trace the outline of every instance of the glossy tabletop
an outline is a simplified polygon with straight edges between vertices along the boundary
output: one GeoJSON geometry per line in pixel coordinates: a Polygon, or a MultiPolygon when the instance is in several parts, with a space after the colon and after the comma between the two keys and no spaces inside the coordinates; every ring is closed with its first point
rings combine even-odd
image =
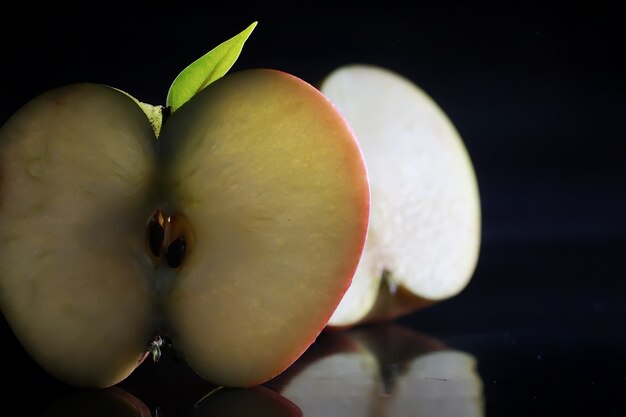
{"type": "Polygon", "coordinates": [[[484,245],[476,275],[464,292],[457,297],[394,322],[363,326],[345,331],[324,332],[305,354],[284,373],[261,386],[249,389],[220,389],[202,380],[167,351],[159,363],[145,362],[127,379],[114,388],[103,390],[77,390],[55,381],[40,370],[21,349],[17,341],[3,332],[5,404],[30,415],[54,415],[197,416],[456,416],[619,415],[626,411],[626,340],[622,320],[626,307],[620,299],[626,286],[622,279],[626,266],[622,244],[614,242],[550,243],[484,245]],[[587,285],[579,276],[605,283],[602,287],[587,285]]]}

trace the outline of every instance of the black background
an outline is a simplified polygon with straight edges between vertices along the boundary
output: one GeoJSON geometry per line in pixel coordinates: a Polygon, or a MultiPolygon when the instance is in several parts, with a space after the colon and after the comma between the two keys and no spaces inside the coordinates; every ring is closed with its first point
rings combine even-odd
{"type": "MultiPolygon", "coordinates": [[[[433,335],[476,356],[484,386],[486,415],[617,415],[626,410],[626,344],[624,320],[626,211],[624,150],[625,76],[622,15],[613,7],[569,4],[549,6],[529,1],[518,7],[505,2],[447,2],[399,7],[391,3],[375,5],[271,5],[259,10],[242,6],[220,11],[205,7],[156,4],[137,11],[113,6],[64,12],[4,12],[0,29],[2,44],[2,76],[0,80],[0,122],[4,122],[22,104],[47,89],[78,81],[100,82],[123,89],[143,101],[163,105],[169,84],[184,66],[255,21],[259,22],[232,71],[255,67],[282,69],[315,84],[338,65],[359,62],[383,65],[412,79],[440,104],[463,136],[478,176],[483,212],[483,243],[476,274],[465,292],[453,299],[404,318],[400,323],[433,335]]],[[[32,366],[4,323],[0,330],[5,362],[12,366],[8,379],[24,381],[16,391],[32,384],[41,405],[61,389],[32,366]]]]}

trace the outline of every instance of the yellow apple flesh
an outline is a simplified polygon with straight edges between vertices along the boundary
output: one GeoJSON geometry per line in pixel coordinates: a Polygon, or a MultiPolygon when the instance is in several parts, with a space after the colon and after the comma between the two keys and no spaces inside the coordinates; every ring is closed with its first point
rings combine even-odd
{"type": "Polygon", "coordinates": [[[137,105],[128,97],[110,88],[96,85],[82,84],[61,88],[45,93],[24,106],[0,130],[0,307],[14,333],[34,359],[45,369],[60,379],[74,385],[109,386],[126,377],[140,362],[154,328],[150,277],[154,274],[145,249],[145,224],[156,204],[153,182],[156,164],[151,127],[137,105]]]}
{"type": "Polygon", "coordinates": [[[165,207],[173,213],[183,213],[192,227],[195,245],[177,274],[166,307],[173,338],[195,370],[209,379],[213,377],[228,385],[252,385],[268,379],[293,362],[313,342],[332,314],[351,281],[364,242],[369,202],[367,181],[358,146],[349,127],[342,117],[319,91],[286,73],[260,70],[238,72],[212,86],[210,93],[198,95],[172,116],[159,139],[165,207]]]}
{"type": "Polygon", "coordinates": [[[301,79],[275,70],[251,70],[228,75],[207,87],[170,117],[157,142],[148,120],[133,100],[113,88],[91,84],[78,84],[55,89],[28,102],[0,129],[0,306],[16,336],[35,360],[54,376],[73,385],[103,387],[120,382],[140,364],[154,335],[167,335],[192,368],[214,384],[230,386],[254,386],[280,373],[302,354],[322,330],[349,285],[363,247],[368,222],[369,190],[363,158],[351,128],[324,95],[301,79]],[[165,250],[171,250],[171,239],[185,238],[177,264],[167,266],[146,239],[146,228],[156,210],[173,226],[166,230],[165,250]]]}

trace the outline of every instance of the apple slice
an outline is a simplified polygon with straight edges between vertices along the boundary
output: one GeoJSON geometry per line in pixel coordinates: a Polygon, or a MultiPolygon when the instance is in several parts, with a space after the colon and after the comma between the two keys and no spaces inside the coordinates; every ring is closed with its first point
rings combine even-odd
{"type": "Polygon", "coordinates": [[[360,142],[367,166],[372,198],[369,230],[364,251],[351,286],[329,322],[330,327],[351,326],[361,322],[393,319],[417,309],[459,294],[468,284],[474,272],[478,259],[481,231],[480,199],[475,172],[469,155],[459,134],[442,109],[423,91],[411,81],[387,69],[369,65],[354,64],[338,68],[327,76],[321,85],[320,90],[333,101],[350,123],[360,142]]]}
{"type": "Polygon", "coordinates": [[[214,378],[226,385],[252,385],[265,381],[290,365],[315,339],[327,322],[349,285],[362,250],[368,219],[369,199],[367,177],[358,145],[344,119],[318,90],[296,77],[274,70],[251,70],[231,74],[203,90],[171,117],[159,139],[163,206],[169,213],[182,213],[190,227],[187,234],[190,245],[183,265],[172,280],[171,294],[167,297],[166,308],[174,343],[195,370],[209,379],[214,378]]]}
{"type": "Polygon", "coordinates": [[[449,347],[440,341],[431,337],[392,323],[386,323],[378,325],[354,328],[344,332],[326,332],[334,337],[321,337],[297,362],[278,377],[268,382],[269,387],[276,390],[299,406],[305,416],[344,417],[373,415],[382,417],[389,416],[459,416],[476,417],[484,415],[482,380],[476,370],[476,360],[472,355],[449,347]],[[344,347],[338,349],[328,343],[344,347]],[[319,351],[328,353],[320,356],[319,351]]]}
{"type": "Polygon", "coordinates": [[[0,135],[0,307],[14,333],[35,361],[55,377],[73,385],[108,386],[125,378],[141,361],[154,329],[153,302],[150,278],[154,273],[145,249],[145,224],[156,204],[153,176],[157,173],[152,129],[145,116],[132,100],[111,88],[87,84],[78,84],[44,93],[21,108],[2,128],[0,135]]]}

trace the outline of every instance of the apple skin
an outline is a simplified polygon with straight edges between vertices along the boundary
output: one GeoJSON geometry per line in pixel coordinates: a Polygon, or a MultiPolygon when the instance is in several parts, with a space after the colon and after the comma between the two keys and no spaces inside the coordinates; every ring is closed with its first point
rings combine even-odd
{"type": "Polygon", "coordinates": [[[389,283],[384,280],[382,280],[373,305],[368,313],[361,321],[363,323],[377,323],[391,321],[435,304],[440,300],[434,300],[421,297],[411,292],[409,289],[402,285],[395,288],[391,289],[389,283]]]}
{"type": "Polygon", "coordinates": [[[316,339],[349,286],[364,245],[369,217],[369,183],[360,147],[348,123],[326,97],[305,81],[283,72],[263,69],[229,74],[205,88],[174,113],[162,129],[158,142],[145,115],[130,97],[108,86],[84,83],[54,89],[25,104],[0,130],[0,307],[20,343],[39,365],[58,379],[79,387],[108,387],[125,379],[145,358],[149,343],[155,335],[170,336],[174,348],[200,376],[220,386],[243,387],[258,385],[288,368],[316,339]],[[176,221],[189,244],[182,266],[165,266],[150,252],[145,229],[157,208],[176,221]]]}

